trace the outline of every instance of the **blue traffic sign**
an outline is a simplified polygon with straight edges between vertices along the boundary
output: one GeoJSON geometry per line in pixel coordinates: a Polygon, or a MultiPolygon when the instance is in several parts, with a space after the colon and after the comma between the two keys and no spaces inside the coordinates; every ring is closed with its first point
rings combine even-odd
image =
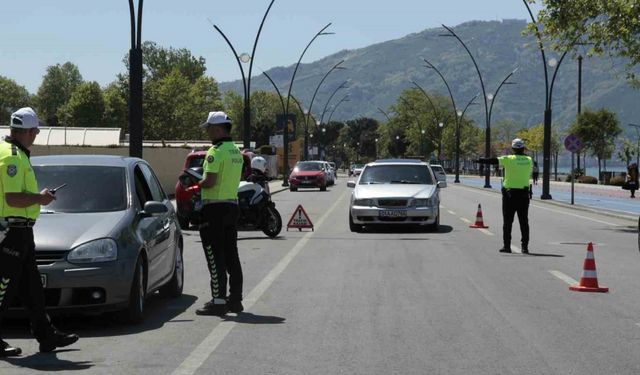
{"type": "Polygon", "coordinates": [[[582,146],[582,142],[579,136],[572,134],[566,137],[564,142],[565,148],[568,151],[575,153],[580,151],[582,146]]]}

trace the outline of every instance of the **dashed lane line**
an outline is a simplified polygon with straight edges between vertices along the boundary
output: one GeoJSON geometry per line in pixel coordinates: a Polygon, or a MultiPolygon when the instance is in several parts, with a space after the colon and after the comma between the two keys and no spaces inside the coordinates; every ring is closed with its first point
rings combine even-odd
{"type": "Polygon", "coordinates": [[[463,217],[460,217],[460,220],[464,222],[469,224],[472,223],[471,221],[463,217]]]}
{"type": "Polygon", "coordinates": [[[563,273],[559,271],[555,270],[549,270],[550,273],[559,279],[571,286],[572,285],[578,284],[578,281],[563,273]]]}
{"type": "MultiPolygon", "coordinates": [[[[209,334],[191,353],[171,375],[193,375],[212,354],[231,331],[238,324],[233,321],[221,321],[209,334]]],[[[244,300],[244,306],[248,310],[256,303],[277,278],[278,278],[316,232],[307,232],[296,244],[267,275],[249,294],[244,300]]],[[[344,205],[343,200],[348,192],[345,192],[317,222],[315,227],[320,227],[328,216],[331,214],[338,205],[344,205]]]]}
{"type": "Polygon", "coordinates": [[[447,210],[448,213],[452,215],[457,215],[456,212],[449,210],[447,210]]]}

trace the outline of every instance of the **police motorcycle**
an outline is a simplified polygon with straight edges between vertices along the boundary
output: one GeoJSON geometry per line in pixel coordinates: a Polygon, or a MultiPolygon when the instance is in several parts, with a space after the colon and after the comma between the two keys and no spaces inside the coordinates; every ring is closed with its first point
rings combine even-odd
{"type": "MultiPolygon", "coordinates": [[[[239,231],[261,231],[271,238],[277,237],[282,228],[282,219],[273,202],[269,193],[268,186],[268,179],[265,173],[267,161],[261,157],[255,157],[252,161],[252,175],[248,177],[248,181],[241,181],[239,185],[238,194],[239,213],[238,228],[239,231]]],[[[180,177],[180,181],[186,181],[190,178],[193,180],[202,180],[202,168],[191,168],[185,170],[180,177]]],[[[193,196],[193,203],[194,211],[200,212],[202,208],[200,193],[199,192],[193,196]]]]}

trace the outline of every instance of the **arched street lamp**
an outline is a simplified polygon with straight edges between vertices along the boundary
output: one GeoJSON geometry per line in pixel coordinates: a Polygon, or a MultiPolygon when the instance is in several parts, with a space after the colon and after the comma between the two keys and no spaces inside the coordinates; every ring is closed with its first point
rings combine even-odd
{"type": "MultiPolygon", "coordinates": [[[[452,28],[442,25],[449,33],[440,35],[446,37],[452,37],[456,38],[466,51],[473,63],[480,81],[484,101],[485,113],[485,122],[486,126],[485,137],[485,157],[489,159],[491,152],[491,123],[490,110],[487,103],[492,99],[488,99],[482,75],[475,59],[473,55],[469,49],[459,36],[454,32],[452,28]]],[[[490,181],[490,171],[488,168],[485,174],[485,184],[484,188],[491,188],[490,181]]],[[[515,69],[500,85],[496,92],[492,96],[494,100],[501,86],[515,73],[515,69]]]]}
{"type": "Polygon", "coordinates": [[[332,93],[329,97],[325,104],[325,105],[321,114],[320,122],[322,125],[324,118],[324,116],[328,109],[330,103],[333,97],[335,96],[338,91],[344,88],[347,88],[347,83],[348,85],[349,80],[346,80],[340,84],[332,93]]]}
{"type": "Polygon", "coordinates": [[[131,27],[131,48],[129,52],[129,131],[130,135],[129,146],[129,156],[136,157],[142,158],[143,150],[143,58],[141,37],[143,0],[138,1],[137,23],[133,0],[129,0],[130,19],[131,27]]]}
{"type": "Polygon", "coordinates": [[[232,51],[240,70],[242,76],[244,97],[243,128],[243,148],[250,148],[251,133],[250,124],[251,111],[250,106],[250,90],[253,64],[255,60],[255,55],[258,41],[266,19],[275,0],[272,0],[265,12],[258,30],[255,39],[251,55],[246,53],[238,54],[233,45],[227,37],[218,26],[213,25],[214,29],[222,36],[232,51]],[[244,69],[241,63],[249,63],[248,76],[245,76],[244,69]]]}
{"type": "Polygon", "coordinates": [[[550,180],[551,158],[551,137],[552,115],[552,93],[556,77],[562,62],[567,54],[577,44],[580,34],[569,44],[569,48],[562,54],[559,60],[552,58],[548,60],[546,55],[541,33],[536,20],[527,1],[522,0],[527,9],[535,29],[535,34],[541,54],[542,62],[544,68],[545,84],[545,100],[544,123],[543,131],[544,135],[543,146],[543,182],[541,199],[552,199],[550,192],[550,180]],[[549,81],[548,66],[555,69],[550,83],[549,81]]]}
{"type": "Polygon", "coordinates": [[[443,122],[439,122],[438,127],[439,131],[438,134],[439,138],[438,145],[438,162],[441,162],[443,158],[442,155],[442,132],[444,125],[444,123],[443,122]]]}
{"type": "Polygon", "coordinates": [[[339,66],[345,61],[341,59],[341,61],[334,65],[323,77],[320,81],[315,90],[309,105],[309,109],[305,118],[305,134],[304,143],[304,159],[307,160],[308,158],[308,122],[311,115],[312,110],[315,98],[321,86],[326,79],[329,75],[329,74],[335,70],[343,70],[347,68],[339,66]]]}
{"type": "Polygon", "coordinates": [[[335,105],[328,119],[327,124],[330,124],[331,120],[331,119],[333,116],[333,115],[339,106],[344,102],[350,101],[349,99],[349,95],[347,94],[335,105]]]}
{"type": "Polygon", "coordinates": [[[284,149],[283,152],[283,174],[284,178],[282,186],[288,186],[289,162],[289,136],[288,131],[289,109],[291,94],[294,82],[298,69],[303,58],[309,48],[318,37],[325,35],[330,35],[334,33],[325,32],[325,30],[331,26],[331,22],[317,32],[307,45],[300,56],[295,66],[289,85],[284,115],[285,123],[283,134],[284,149]]]}
{"type": "Polygon", "coordinates": [[[377,138],[374,139],[375,143],[375,158],[377,161],[378,157],[378,143],[379,139],[377,138]]]}

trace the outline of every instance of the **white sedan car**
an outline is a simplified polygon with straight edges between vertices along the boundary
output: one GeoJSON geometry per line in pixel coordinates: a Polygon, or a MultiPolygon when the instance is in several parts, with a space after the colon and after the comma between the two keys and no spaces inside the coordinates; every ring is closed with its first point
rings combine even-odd
{"type": "Polygon", "coordinates": [[[403,225],[422,226],[434,231],[438,231],[440,214],[439,207],[440,203],[439,192],[444,183],[438,182],[429,164],[416,160],[389,159],[370,163],[365,166],[357,182],[349,181],[348,186],[354,188],[351,196],[349,212],[349,222],[350,230],[354,232],[360,232],[365,225],[403,225]]]}

